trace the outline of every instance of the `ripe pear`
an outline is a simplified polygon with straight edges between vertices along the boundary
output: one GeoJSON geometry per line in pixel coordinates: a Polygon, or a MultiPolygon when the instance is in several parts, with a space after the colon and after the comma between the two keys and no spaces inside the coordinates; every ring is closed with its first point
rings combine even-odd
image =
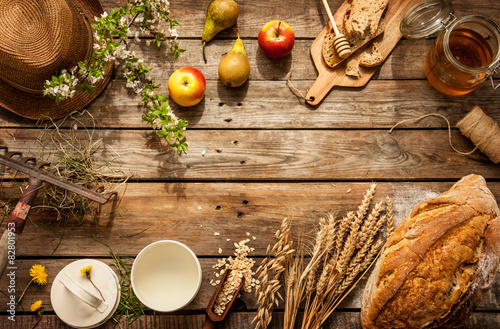
{"type": "Polygon", "coordinates": [[[205,44],[211,40],[216,34],[223,30],[232,26],[236,23],[239,13],[239,7],[237,3],[233,0],[212,0],[209,5],[207,9],[206,19],[204,28],[202,36],[203,46],[203,56],[206,63],[205,52],[205,44]]]}
{"type": "Polygon", "coordinates": [[[250,72],[250,65],[244,44],[238,33],[238,37],[231,49],[220,61],[218,69],[219,77],[223,84],[229,87],[239,87],[248,79],[250,72]]]}

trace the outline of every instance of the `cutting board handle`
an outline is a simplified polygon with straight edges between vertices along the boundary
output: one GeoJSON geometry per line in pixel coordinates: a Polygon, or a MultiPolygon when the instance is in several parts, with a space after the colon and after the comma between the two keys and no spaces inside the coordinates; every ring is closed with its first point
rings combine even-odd
{"type": "Polygon", "coordinates": [[[331,79],[330,74],[325,71],[321,71],[318,76],[314,83],[307,93],[306,98],[307,103],[314,106],[319,104],[323,100],[326,95],[335,84],[331,79]]]}

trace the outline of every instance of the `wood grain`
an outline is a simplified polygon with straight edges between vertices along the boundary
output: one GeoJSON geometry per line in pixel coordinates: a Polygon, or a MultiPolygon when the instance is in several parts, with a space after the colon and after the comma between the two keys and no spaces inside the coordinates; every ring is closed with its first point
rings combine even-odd
{"type": "MultiPolygon", "coordinates": [[[[355,210],[371,182],[281,182],[255,183],[247,182],[235,183],[227,182],[179,183],[129,183],[119,191],[120,200],[114,220],[110,218],[112,204],[106,204],[97,218],[86,217],[83,222],[73,218],[66,221],[58,221],[52,212],[39,212],[35,205],[30,214],[29,220],[17,244],[18,257],[40,258],[45,256],[70,258],[75,257],[108,257],[108,248],[95,241],[94,236],[108,244],[123,256],[134,256],[145,246],[157,240],[174,239],[186,244],[199,256],[206,257],[230,256],[234,251],[233,243],[247,238],[251,240],[249,244],[256,249],[254,255],[259,257],[264,256],[267,245],[274,242],[274,234],[284,217],[292,218],[293,224],[293,235],[298,236],[313,232],[320,217],[331,212],[343,217],[348,211],[355,210]],[[222,247],[222,253],[217,252],[222,247]]],[[[396,219],[400,221],[409,214],[412,207],[430,195],[446,191],[456,181],[444,182],[382,182],[378,183],[376,198],[377,202],[389,195],[395,205],[396,219]]],[[[1,201],[9,203],[12,209],[20,196],[20,188],[24,183],[4,182],[1,201]]],[[[496,198],[500,200],[500,182],[488,182],[488,186],[496,198]]],[[[38,198],[35,204],[41,204],[38,198]]]]}
{"type": "MultiPolygon", "coordinates": [[[[143,316],[127,328],[134,329],[167,328],[197,329],[202,327],[206,316],[202,314],[158,314],[155,316],[151,315],[143,316]]],[[[323,328],[328,329],[346,328],[353,329],[361,329],[360,316],[358,310],[346,312],[336,312],[328,319],[323,328]]],[[[476,312],[459,328],[463,329],[496,328],[500,325],[500,313],[488,313],[476,312]]],[[[225,329],[229,328],[248,329],[254,328],[251,322],[256,313],[252,312],[231,312],[226,321],[220,324],[219,329],[225,329]]],[[[16,322],[11,321],[6,317],[0,318],[0,326],[5,329],[30,328],[37,319],[35,315],[16,315],[16,322]]],[[[47,314],[42,317],[38,328],[63,329],[67,329],[67,326],[53,314],[47,314]]],[[[269,328],[283,328],[283,313],[278,311],[274,313],[269,328]]],[[[112,321],[108,321],[100,328],[105,329],[114,329],[115,325],[112,321]]],[[[301,319],[300,313],[298,318],[301,319]]]]}
{"type": "MultiPolygon", "coordinates": [[[[258,33],[264,24],[273,19],[283,20],[293,28],[297,39],[308,38],[312,41],[329,21],[321,1],[299,0],[282,0],[277,2],[249,1],[239,0],[238,3],[240,10],[238,22],[234,27],[221,31],[214,39],[219,39],[236,37],[236,29],[238,29],[242,38],[257,38],[258,33]]],[[[178,30],[181,38],[198,38],[200,45],[207,7],[211,0],[184,0],[182,1],[171,1],[172,17],[176,18],[180,24],[178,30]]],[[[454,0],[453,5],[455,9],[455,14],[459,17],[474,14],[486,16],[494,19],[500,17],[500,10],[495,0],[474,0],[473,4],[468,0],[454,0]]],[[[125,5],[128,0],[100,0],[108,14],[112,10],[125,5]]],[[[330,7],[333,13],[340,7],[344,0],[329,0],[330,7]]],[[[210,53],[210,42],[207,46],[207,54],[210,53]]]]}
{"type": "MultiPolygon", "coordinates": [[[[97,130],[94,135],[94,140],[101,139],[105,146],[93,156],[100,161],[112,161],[110,167],[138,179],[186,180],[294,180],[299,181],[344,179],[355,180],[422,179],[458,179],[472,172],[483,175],[486,179],[497,179],[500,175],[500,167],[493,165],[481,152],[468,156],[463,156],[453,152],[447,142],[448,134],[447,130],[397,130],[390,134],[385,130],[195,130],[188,133],[190,146],[188,155],[180,157],[152,131],[108,130],[97,130]]],[[[8,146],[11,151],[21,150],[27,155],[39,153],[39,145],[33,138],[39,132],[28,129],[14,130],[6,129],[0,132],[0,144],[8,146]]],[[[454,129],[452,137],[455,147],[461,150],[470,150],[474,145],[454,129]]],[[[44,152],[47,157],[54,148],[47,144],[44,152]]]]}
{"type": "MultiPolygon", "coordinates": [[[[33,259],[23,259],[16,261],[16,291],[8,294],[8,284],[6,280],[0,282],[0,290],[5,292],[7,296],[0,294],[0,303],[5,305],[9,300],[10,295],[20,296],[21,291],[25,288],[29,281],[27,274],[33,264],[43,264],[49,277],[47,285],[43,286],[34,285],[30,287],[22,301],[17,307],[18,312],[29,309],[30,304],[38,300],[42,300],[45,311],[54,311],[51,304],[50,293],[53,280],[58,273],[66,266],[75,260],[62,258],[56,259],[33,259]]],[[[199,258],[202,269],[202,283],[199,291],[194,300],[185,307],[182,311],[203,311],[208,304],[216,288],[211,282],[218,279],[215,274],[220,272],[214,270],[213,267],[218,261],[220,258],[199,258]]],[[[477,311],[498,311],[498,300],[500,297],[500,276],[498,276],[492,287],[484,296],[477,308],[477,311]]],[[[356,287],[343,302],[339,305],[339,309],[361,309],[361,297],[368,277],[370,273],[360,281],[356,287]]],[[[244,308],[248,310],[257,310],[257,299],[254,293],[243,292],[239,302],[235,304],[237,308],[244,308]]],[[[115,270],[114,264],[116,262],[110,258],[100,258],[100,260],[109,265],[115,270]]],[[[257,262],[253,269],[256,269],[262,260],[262,258],[252,257],[257,262]]],[[[277,309],[283,309],[284,305],[281,302],[277,309]]],[[[126,260],[132,262],[134,259],[126,260]]],[[[118,252],[115,248],[113,252],[118,252]]]]}
{"type": "MultiPolygon", "coordinates": [[[[96,155],[96,159],[113,159],[113,167],[134,176],[121,190],[117,216],[111,217],[112,205],[106,204],[96,218],[57,220],[54,214],[33,209],[26,227],[17,244],[18,266],[15,289],[19,291],[29,280],[28,268],[35,263],[46,264],[50,281],[60,269],[75,259],[90,257],[110,262],[109,249],[94,240],[94,236],[109,245],[122,256],[133,257],[147,244],[163,239],[174,239],[189,245],[200,258],[203,268],[203,284],[198,296],[186,309],[172,314],[148,315],[140,318],[131,328],[181,328],[201,328],[204,320],[204,308],[214,288],[210,284],[216,260],[234,252],[233,242],[250,238],[249,244],[257,249],[251,256],[258,262],[264,257],[266,246],[274,241],[273,235],[283,217],[293,218],[293,236],[311,234],[321,216],[337,210],[340,216],[357,205],[371,181],[379,182],[376,201],[390,194],[398,206],[397,216],[404,217],[419,197],[447,190],[459,178],[473,172],[484,175],[493,194],[500,200],[500,168],[478,153],[468,157],[459,156],[449,149],[445,122],[431,118],[418,122],[409,122],[389,136],[387,130],[397,122],[436,112],[445,115],[454,125],[476,104],[495,120],[500,121],[500,94],[485,83],[472,93],[461,97],[450,97],[439,94],[428,83],[423,72],[423,58],[434,40],[400,41],[366,86],[357,88],[334,87],[321,104],[312,107],[291,92],[285,78],[290,71],[292,85],[305,94],[318,74],[310,55],[311,44],[329,20],[320,1],[296,0],[276,2],[238,0],[240,15],[237,25],[221,32],[207,46],[208,63],[204,65],[201,52],[201,35],[209,0],[171,1],[172,15],[179,20],[180,45],[187,50],[175,61],[167,47],[145,47],[145,40],[152,37],[144,34],[139,42],[131,41],[131,48],[152,68],[151,75],[162,86],[158,92],[168,94],[166,84],[171,73],[182,65],[196,67],[204,73],[207,83],[205,98],[199,105],[187,110],[170,103],[178,117],[189,119],[188,137],[191,152],[180,158],[140,119],[144,111],[137,96],[125,88],[122,67],[116,70],[108,87],[88,108],[99,126],[95,138],[101,138],[107,147],[96,155]],[[243,38],[251,65],[250,81],[240,88],[228,89],[218,81],[218,63],[234,42],[238,30],[243,38]],[[281,19],[293,27],[296,38],[293,53],[280,60],[269,59],[259,49],[257,38],[260,28],[271,19],[281,19]]],[[[36,138],[44,133],[44,124],[23,119],[0,109],[0,143],[25,153],[38,152],[36,138]]],[[[463,329],[500,327],[500,280],[498,276],[494,285],[463,329]]],[[[359,320],[360,296],[364,281],[346,300],[324,328],[361,328],[359,320]]],[[[47,310],[37,328],[67,328],[52,311],[49,296],[50,284],[44,287],[32,286],[22,306],[26,309],[34,300],[43,299],[47,310]]],[[[500,8],[494,0],[454,0],[455,14],[460,17],[476,13],[498,20],[500,8]]],[[[243,303],[247,308],[232,313],[222,328],[250,329],[256,306],[254,295],[243,294],[243,303]]],[[[9,173],[1,178],[0,201],[14,207],[26,182],[22,176],[9,173]]],[[[37,318],[19,307],[15,322],[10,321],[6,310],[0,312],[0,328],[29,328],[37,318]]],[[[451,135],[458,149],[467,150],[473,146],[455,128],[451,135]]],[[[128,0],[101,0],[107,11],[126,4],[128,0]]],[[[277,312],[270,328],[283,328],[282,313],[277,312]]],[[[334,12],[343,0],[329,0],[334,12]]],[[[6,278],[0,280],[0,291],[6,292],[6,278]]],[[[71,122],[62,123],[65,130],[74,126],[71,122]]],[[[0,303],[6,303],[6,296],[0,293],[0,303]]],[[[114,328],[110,320],[102,328],[114,328]]]]}

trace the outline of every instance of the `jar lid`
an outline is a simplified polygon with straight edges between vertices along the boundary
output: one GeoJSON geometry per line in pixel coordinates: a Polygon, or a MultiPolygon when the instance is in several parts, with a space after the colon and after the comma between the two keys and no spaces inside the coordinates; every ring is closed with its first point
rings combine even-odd
{"type": "Polygon", "coordinates": [[[416,40],[435,36],[440,32],[445,29],[450,20],[455,18],[453,6],[449,0],[424,0],[411,7],[405,14],[400,25],[400,29],[402,33],[407,39],[416,40]]]}
{"type": "Polygon", "coordinates": [[[100,261],[92,259],[81,259],[73,262],[62,269],[55,278],[51,288],[51,303],[56,314],[60,319],[68,325],[75,328],[93,328],[101,325],[111,318],[119,305],[120,297],[120,287],[118,278],[113,270],[107,265],[100,261]],[[92,281],[102,294],[104,301],[99,293],[86,276],[80,273],[81,269],[88,266],[92,266],[91,275],[92,281]]]}

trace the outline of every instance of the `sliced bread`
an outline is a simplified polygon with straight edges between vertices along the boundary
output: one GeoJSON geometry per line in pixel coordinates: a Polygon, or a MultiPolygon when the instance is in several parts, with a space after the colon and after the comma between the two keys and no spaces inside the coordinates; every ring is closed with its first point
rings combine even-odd
{"type": "Polygon", "coordinates": [[[373,37],[377,32],[380,21],[389,0],[352,0],[350,11],[348,11],[344,17],[344,27],[347,35],[348,35],[355,39],[368,39],[373,37]]]}
{"type": "Polygon", "coordinates": [[[366,51],[362,53],[360,58],[359,65],[365,67],[374,67],[379,65],[383,62],[384,58],[380,48],[380,45],[376,42],[374,42],[372,46],[371,53],[366,52],[366,51]]]}
{"type": "Polygon", "coordinates": [[[341,61],[341,60],[335,48],[334,43],[335,34],[331,31],[329,31],[325,36],[324,38],[322,50],[323,58],[327,66],[332,67],[336,66],[335,65],[341,61]]]}
{"type": "Polygon", "coordinates": [[[359,68],[359,62],[355,59],[351,59],[347,64],[346,66],[345,75],[352,77],[359,78],[361,77],[361,74],[359,68]]]}

